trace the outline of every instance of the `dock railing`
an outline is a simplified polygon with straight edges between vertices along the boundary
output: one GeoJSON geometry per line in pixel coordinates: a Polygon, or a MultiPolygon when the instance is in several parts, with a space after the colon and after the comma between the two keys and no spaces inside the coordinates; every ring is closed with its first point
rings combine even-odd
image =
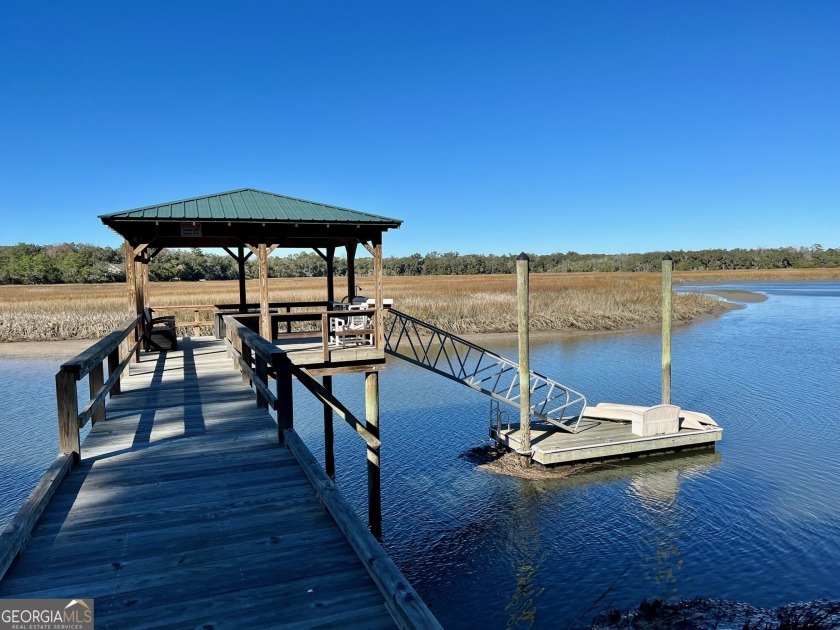
{"type": "Polygon", "coordinates": [[[193,336],[200,336],[205,332],[210,333],[214,324],[213,313],[219,308],[215,305],[211,304],[202,304],[198,305],[171,305],[153,306],[152,309],[155,313],[165,313],[174,315],[176,319],[176,331],[187,333],[191,331],[193,336]],[[192,313],[192,318],[186,317],[182,315],[192,313]]]}
{"type": "MultiPolygon", "coordinates": [[[[343,310],[313,311],[296,311],[284,313],[270,313],[272,339],[299,339],[319,337],[322,345],[324,363],[329,362],[331,337],[336,335],[331,326],[331,320],[344,319],[351,317],[370,317],[372,327],[348,331],[339,331],[337,335],[370,336],[370,347],[383,348],[378,344],[379,334],[377,312],[374,308],[349,311],[343,310]],[[292,331],[292,322],[309,322],[308,330],[292,331]],[[284,323],[286,331],[281,331],[284,323]]],[[[238,322],[256,333],[259,325],[259,314],[253,313],[235,314],[222,311],[217,314],[216,334],[219,339],[226,335],[226,319],[231,316],[235,316],[238,322]]],[[[333,344],[333,350],[340,344],[333,344]]]]}
{"type": "Polygon", "coordinates": [[[64,477],[81,458],[79,430],[89,421],[93,424],[106,420],[105,402],[108,394],[115,395],[120,394],[120,378],[138,350],[142,339],[143,316],[139,316],[125,322],[121,328],[109,334],[69,361],[63,363],[55,377],[60,451],[57,457],[41,478],[38,484],[0,536],[0,580],[11,564],[24,547],[35,525],[64,477]],[[77,383],[87,375],[89,384],[90,400],[79,410],[77,383]],[[105,364],[109,376],[105,379],[105,364]]]}
{"type": "Polygon", "coordinates": [[[143,315],[125,321],[122,327],[107,335],[77,356],[61,365],[56,377],[56,394],[58,413],[60,452],[74,455],[74,462],[80,461],[80,449],[79,430],[90,421],[95,424],[106,419],[105,404],[107,394],[116,395],[120,393],[120,379],[137,351],[142,339],[143,315]],[[76,383],[87,375],[89,383],[90,399],[80,411],[76,383]],[[105,380],[105,363],[108,367],[108,379],[105,380]]]}
{"type": "MultiPolygon", "coordinates": [[[[239,303],[225,303],[217,304],[152,305],[152,310],[157,313],[173,314],[176,318],[176,328],[179,334],[198,336],[215,332],[220,339],[223,335],[218,334],[219,320],[216,316],[217,312],[221,315],[233,313],[241,314],[258,312],[259,304],[248,303],[244,305],[244,310],[239,303]]],[[[293,309],[326,309],[330,303],[326,301],[297,301],[293,302],[275,302],[269,303],[269,307],[275,315],[294,313],[293,309]]],[[[274,332],[280,335],[280,328],[277,324],[281,322],[285,323],[285,333],[292,333],[292,323],[299,320],[292,318],[275,318],[274,332]]]]}
{"type": "MultiPolygon", "coordinates": [[[[302,339],[320,335],[324,353],[324,362],[329,362],[330,338],[344,336],[367,336],[370,346],[381,349],[379,330],[379,319],[375,308],[353,310],[352,317],[370,317],[371,328],[335,333],[330,326],[331,320],[348,318],[347,310],[335,310],[330,307],[337,303],[326,301],[269,302],[270,316],[270,332],[272,339],[302,339]]],[[[243,305],[234,304],[155,305],[151,309],[156,313],[173,314],[176,318],[176,329],[179,334],[199,336],[212,331],[219,340],[225,338],[225,316],[236,315],[238,320],[256,333],[259,328],[259,304],[250,303],[243,305]],[[192,318],[183,316],[192,312],[192,318]]]]}
{"type": "MultiPolygon", "coordinates": [[[[258,406],[273,408],[277,413],[279,441],[291,451],[316,491],[321,501],[332,516],[384,596],[386,607],[400,628],[441,628],[440,624],[371,533],[361,522],[334,482],[321,467],[294,429],[292,382],[293,376],[323,403],[329,406],[357,432],[366,443],[368,451],[376,452],[376,461],[379,461],[380,440],[314,377],[306,369],[293,365],[284,351],[270,343],[237,319],[243,316],[226,315],[224,319],[226,347],[233,357],[234,367],[242,371],[243,383],[254,385],[258,406]],[[273,376],[276,390],[271,391],[270,380],[273,376]]],[[[379,484],[379,476],[368,467],[370,492],[372,479],[379,484]]]]}

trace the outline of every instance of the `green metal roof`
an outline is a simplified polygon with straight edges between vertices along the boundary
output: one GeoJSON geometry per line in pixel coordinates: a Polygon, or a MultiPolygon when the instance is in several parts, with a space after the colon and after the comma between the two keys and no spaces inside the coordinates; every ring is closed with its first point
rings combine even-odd
{"type": "Polygon", "coordinates": [[[100,216],[104,223],[111,220],[190,221],[256,221],[318,223],[344,223],[385,225],[398,228],[403,221],[395,219],[253,189],[237,190],[154,205],[100,216]]]}

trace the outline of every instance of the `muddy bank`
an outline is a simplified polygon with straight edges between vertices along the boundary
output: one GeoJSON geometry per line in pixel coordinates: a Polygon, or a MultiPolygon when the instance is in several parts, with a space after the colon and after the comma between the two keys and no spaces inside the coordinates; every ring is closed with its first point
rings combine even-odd
{"type": "Polygon", "coordinates": [[[522,466],[516,454],[494,444],[478,446],[467,450],[459,455],[460,458],[475,465],[476,469],[491,473],[523,479],[536,480],[558,479],[572,476],[593,468],[598,464],[585,464],[562,466],[547,468],[537,465],[526,467],[522,466]]]}
{"type": "Polygon", "coordinates": [[[25,359],[29,357],[52,358],[60,362],[68,360],[90,347],[97,340],[65,340],[61,341],[0,342],[0,360],[7,358],[25,359]]]}
{"type": "MultiPolygon", "coordinates": [[[[531,341],[548,341],[575,338],[583,338],[646,331],[657,331],[661,329],[658,325],[652,325],[629,328],[601,330],[562,329],[546,331],[530,331],[529,337],[531,341]]],[[[762,302],[768,299],[764,295],[747,291],[732,291],[732,293],[746,294],[748,299],[727,298],[719,293],[724,293],[728,291],[704,291],[704,293],[716,295],[725,299],[722,303],[723,308],[720,312],[698,315],[690,322],[674,324],[674,328],[689,326],[695,322],[716,318],[728,312],[744,309],[744,302],[762,302]]],[[[465,333],[457,336],[480,345],[483,342],[497,340],[501,342],[518,341],[518,335],[517,331],[504,332],[465,333]]]]}
{"type": "Polygon", "coordinates": [[[762,293],[738,289],[715,289],[713,290],[704,290],[701,292],[708,294],[715,295],[726,300],[745,303],[758,303],[766,301],[768,299],[766,295],[762,293]]]}

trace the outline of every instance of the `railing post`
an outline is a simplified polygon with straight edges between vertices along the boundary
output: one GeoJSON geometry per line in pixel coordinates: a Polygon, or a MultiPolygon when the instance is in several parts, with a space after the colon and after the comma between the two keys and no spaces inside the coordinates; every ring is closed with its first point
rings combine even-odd
{"type": "MultiPolygon", "coordinates": [[[[251,366],[252,360],[252,351],[250,347],[246,344],[242,344],[241,353],[241,357],[244,362],[249,366],[251,366]]],[[[245,370],[243,370],[241,366],[237,365],[238,368],[241,372],[242,381],[243,385],[250,387],[251,386],[251,382],[250,378],[245,370]]]]}
{"type": "Polygon", "coordinates": [[[234,352],[231,353],[233,368],[236,370],[240,370],[237,352],[241,352],[241,343],[240,338],[237,332],[233,329],[231,336],[231,345],[234,352]]]}
{"type": "MultiPolygon", "coordinates": [[[[121,353],[122,341],[108,356],[108,373],[109,377],[116,372],[121,361],[121,353]]],[[[122,372],[117,380],[114,384],[110,391],[111,397],[121,394],[121,389],[120,385],[122,378],[122,372]]]]}
{"type": "Polygon", "coordinates": [[[294,413],[291,363],[288,357],[284,354],[277,354],[273,361],[273,366],[275,371],[276,383],[277,412],[278,426],[278,439],[281,444],[285,444],[285,430],[293,430],[293,417],[294,413]]]}
{"type": "MultiPolygon", "coordinates": [[[[96,397],[99,391],[104,386],[103,364],[99,363],[90,371],[88,375],[90,398],[92,400],[96,397]]],[[[106,412],[104,398],[102,404],[92,411],[91,418],[91,422],[92,426],[99,422],[106,420],[106,412]]]]}
{"type": "Polygon", "coordinates": [[[139,339],[138,334],[139,329],[140,331],[140,325],[136,324],[129,335],[128,340],[128,348],[135,348],[133,352],[132,363],[138,363],[140,359],[140,353],[141,349],[140,344],[137,343],[139,339]]]}
{"type": "Polygon", "coordinates": [[[329,339],[329,315],[323,312],[321,324],[322,328],[323,363],[328,363],[330,359],[330,354],[328,345],[329,339]]]}
{"type": "Polygon", "coordinates": [[[78,399],[76,385],[77,380],[75,372],[60,370],[56,375],[56,394],[59,430],[60,452],[73,455],[74,461],[77,464],[80,460],[80,450],[78,410],[78,399]]]}
{"type": "MultiPolygon", "coordinates": [[[[380,459],[380,447],[367,446],[368,501],[368,513],[369,527],[373,535],[379,539],[382,535],[381,478],[380,459]]],[[[380,434],[379,427],[379,395],[378,372],[365,372],[365,392],[366,426],[371,435],[379,439],[380,434]]]]}
{"type": "MultiPolygon", "coordinates": [[[[292,323],[290,319],[288,319],[286,323],[286,332],[291,334],[292,330],[292,323]]],[[[286,314],[290,314],[291,310],[291,306],[286,306],[286,314]]]]}
{"type": "MultiPolygon", "coordinates": [[[[324,402],[323,408],[324,410],[323,420],[324,418],[324,446],[325,472],[331,479],[335,480],[334,436],[333,415],[332,407],[324,402]]],[[[322,380],[323,386],[328,393],[332,394],[332,376],[328,375],[323,375],[322,380]]]]}
{"type": "Polygon", "coordinates": [[[201,328],[200,321],[201,323],[200,314],[200,310],[195,308],[194,313],[194,336],[199,337],[201,334],[201,328]]]}
{"type": "MultiPolygon", "coordinates": [[[[255,368],[259,381],[264,384],[268,384],[267,373],[267,362],[258,354],[255,355],[255,368]]],[[[268,408],[268,403],[258,387],[256,391],[257,406],[261,408],[268,408]]]]}

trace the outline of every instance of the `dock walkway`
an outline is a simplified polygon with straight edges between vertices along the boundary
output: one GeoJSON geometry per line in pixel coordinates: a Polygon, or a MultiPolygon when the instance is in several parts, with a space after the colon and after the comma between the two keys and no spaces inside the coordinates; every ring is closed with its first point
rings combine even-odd
{"type": "Polygon", "coordinates": [[[0,583],[0,597],[95,598],[95,623],[103,628],[170,626],[189,627],[395,627],[383,595],[332,516],[327,511],[292,453],[278,444],[276,423],[265,410],[255,406],[252,392],[232,367],[223,342],[208,338],[181,339],[178,352],[145,354],[122,382],[122,393],[108,402],[107,421],[95,424],[82,446],[82,460],[61,483],[33,531],[30,541],[0,583]]]}

